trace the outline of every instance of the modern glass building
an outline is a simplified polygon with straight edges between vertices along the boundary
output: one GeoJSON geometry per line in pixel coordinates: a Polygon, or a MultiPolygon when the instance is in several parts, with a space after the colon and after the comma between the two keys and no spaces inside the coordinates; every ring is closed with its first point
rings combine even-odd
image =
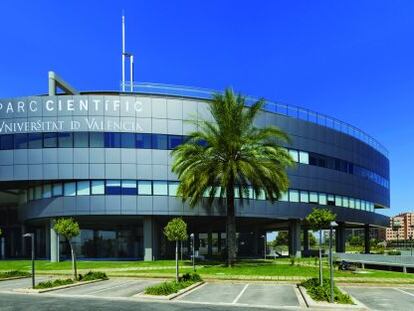
{"type": "MultiPolygon", "coordinates": [[[[49,95],[4,99],[0,99],[0,227],[3,232],[0,254],[4,258],[20,258],[27,255],[29,248],[21,237],[24,232],[35,232],[37,257],[56,261],[69,255],[66,242],[53,231],[53,220],[59,217],[73,217],[80,223],[81,233],[75,240],[78,258],[142,259],[147,260],[167,258],[173,254],[171,246],[163,236],[162,229],[171,217],[182,216],[197,239],[195,245],[201,256],[220,257],[226,249],[225,210],[217,205],[212,207],[202,204],[192,209],[176,197],[178,182],[171,170],[170,151],[183,142],[194,125],[187,120],[210,119],[206,104],[212,94],[210,90],[154,84],[136,84],[131,92],[77,92],[64,84],[56,83],[67,93],[56,95],[54,80],[50,79],[49,95]]],[[[360,130],[341,121],[298,107],[269,102],[256,122],[258,126],[276,125],[288,133],[293,143],[285,146],[297,163],[296,167],[289,170],[290,189],[275,205],[252,193],[248,202],[237,206],[238,252],[239,257],[263,257],[265,232],[276,230],[290,230],[290,254],[298,256],[308,250],[307,238],[301,246],[300,235],[307,232],[302,219],[315,208],[328,208],[337,214],[336,245],[337,251],[345,251],[345,228],[364,228],[368,240],[370,227],[387,227],[389,218],[378,213],[378,209],[389,208],[390,200],[389,162],[386,149],[375,140],[360,130]]],[[[189,250],[189,243],[184,243],[184,256],[189,250]]]]}

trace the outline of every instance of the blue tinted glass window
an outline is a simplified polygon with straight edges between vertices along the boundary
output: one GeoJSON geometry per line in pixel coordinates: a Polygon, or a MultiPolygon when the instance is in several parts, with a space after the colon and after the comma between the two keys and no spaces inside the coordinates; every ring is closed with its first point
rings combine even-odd
{"type": "Polygon", "coordinates": [[[43,133],[43,147],[46,148],[57,148],[57,133],[54,133],[50,132],[48,133],[43,133]]]}
{"type": "Polygon", "coordinates": [[[152,137],[152,148],[155,149],[161,149],[166,150],[167,148],[167,135],[163,134],[153,134],[152,137]]]}
{"type": "Polygon", "coordinates": [[[42,148],[42,133],[29,133],[28,136],[28,148],[33,149],[37,149],[42,148]]]}
{"type": "Polygon", "coordinates": [[[127,195],[137,195],[137,182],[134,180],[122,180],[122,194],[127,195]]]}
{"type": "Polygon", "coordinates": [[[89,147],[89,133],[87,132],[74,132],[74,147],[77,148],[85,148],[89,147]]]}
{"type": "Polygon", "coordinates": [[[105,193],[108,195],[117,195],[121,194],[121,181],[119,180],[107,180],[106,182],[106,186],[105,193]]]}
{"type": "Polygon", "coordinates": [[[104,146],[104,133],[100,132],[91,132],[89,133],[90,141],[90,147],[95,148],[103,148],[104,146]]]}
{"type": "Polygon", "coordinates": [[[14,149],[27,149],[28,147],[27,138],[27,134],[25,133],[14,134],[14,149]]]}
{"type": "Polygon", "coordinates": [[[178,145],[182,144],[183,140],[183,137],[179,135],[168,135],[168,149],[173,149],[177,147],[178,145]]]}
{"type": "Polygon", "coordinates": [[[3,150],[13,149],[13,135],[1,135],[0,138],[0,149],[3,150]]]}
{"type": "Polygon", "coordinates": [[[122,148],[135,148],[135,134],[133,133],[121,133],[121,144],[122,148]]]}
{"type": "Polygon", "coordinates": [[[145,149],[151,149],[151,134],[139,133],[137,134],[136,135],[136,142],[135,146],[136,148],[145,149]]]}
{"type": "Polygon", "coordinates": [[[108,148],[120,148],[121,146],[121,133],[112,133],[106,132],[105,134],[104,132],[105,142],[105,147],[108,148]]]}
{"type": "Polygon", "coordinates": [[[59,148],[72,148],[73,146],[73,133],[71,132],[60,132],[62,133],[58,133],[58,144],[59,148]]]}

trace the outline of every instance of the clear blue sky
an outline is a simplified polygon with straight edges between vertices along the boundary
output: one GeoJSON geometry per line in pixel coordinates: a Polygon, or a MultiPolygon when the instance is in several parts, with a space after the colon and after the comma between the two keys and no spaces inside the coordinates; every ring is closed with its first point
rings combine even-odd
{"type": "Polygon", "coordinates": [[[127,21],[127,50],[136,53],[136,80],[199,86],[218,89],[230,86],[242,92],[305,107],[334,116],[361,128],[383,143],[390,150],[391,162],[392,214],[407,210],[414,210],[414,164],[412,160],[414,156],[414,1],[234,1],[85,1],[37,1],[3,0],[0,4],[0,98],[37,94],[47,92],[47,70],[55,70],[79,90],[119,89],[120,74],[121,12],[125,10],[127,21]]]}

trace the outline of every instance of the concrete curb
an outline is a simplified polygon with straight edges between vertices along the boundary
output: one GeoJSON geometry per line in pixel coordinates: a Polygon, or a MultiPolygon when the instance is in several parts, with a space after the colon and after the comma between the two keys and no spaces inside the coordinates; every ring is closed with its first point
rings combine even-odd
{"type": "Polygon", "coordinates": [[[14,292],[25,293],[32,293],[37,294],[54,291],[58,290],[63,289],[80,286],[93,283],[101,282],[107,280],[99,279],[97,280],[85,281],[83,282],[81,281],[70,284],[59,286],[51,288],[39,289],[25,288],[21,288],[13,289],[14,292]]]}
{"type": "Polygon", "coordinates": [[[30,278],[32,276],[19,276],[15,277],[7,278],[2,278],[1,277],[0,282],[3,281],[17,280],[20,279],[30,278]]]}
{"type": "Polygon", "coordinates": [[[354,302],[354,304],[353,305],[347,304],[340,304],[336,303],[332,304],[327,302],[321,302],[313,300],[307,292],[305,288],[302,286],[298,285],[298,288],[306,304],[309,308],[321,309],[340,310],[347,310],[362,311],[366,311],[370,309],[366,307],[366,306],[351,296],[351,298],[354,302]]]}
{"type": "Polygon", "coordinates": [[[205,283],[203,280],[202,282],[198,282],[187,287],[183,289],[182,289],[176,293],[171,294],[167,296],[155,295],[148,295],[144,293],[144,291],[133,296],[135,298],[141,298],[157,300],[171,300],[176,298],[200,286],[205,283]]]}

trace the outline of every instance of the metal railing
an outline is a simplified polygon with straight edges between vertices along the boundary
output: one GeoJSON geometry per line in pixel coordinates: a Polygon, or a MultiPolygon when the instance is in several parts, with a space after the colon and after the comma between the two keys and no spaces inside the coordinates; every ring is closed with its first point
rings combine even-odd
{"type": "MultiPolygon", "coordinates": [[[[326,127],[351,136],[369,145],[387,157],[388,157],[388,150],[380,143],[375,139],[356,127],[332,117],[304,108],[270,101],[266,101],[264,108],[266,111],[283,115],[306,121],[326,127]]],[[[177,85],[172,85],[157,83],[144,82],[142,83],[134,83],[132,88],[134,93],[154,94],[175,96],[193,98],[206,100],[210,100],[214,94],[219,92],[211,89],[210,89],[177,85]]],[[[249,105],[258,100],[258,98],[247,96],[246,99],[246,104],[249,105]]],[[[129,82],[125,82],[125,90],[130,90],[131,86],[129,82]]]]}
{"type": "Polygon", "coordinates": [[[337,259],[352,262],[358,262],[375,265],[375,264],[380,265],[399,265],[404,266],[409,265],[414,266],[414,256],[388,255],[364,254],[339,253],[336,254],[337,259]]]}

